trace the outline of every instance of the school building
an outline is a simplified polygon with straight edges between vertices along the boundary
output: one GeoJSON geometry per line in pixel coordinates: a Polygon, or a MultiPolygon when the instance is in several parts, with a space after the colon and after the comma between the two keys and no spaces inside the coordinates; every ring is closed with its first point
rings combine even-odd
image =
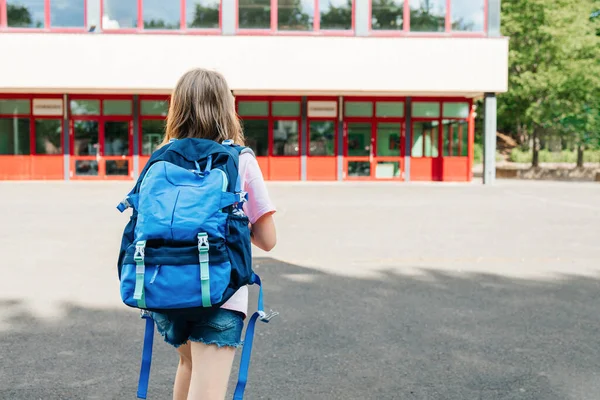
{"type": "Polygon", "coordinates": [[[331,180],[471,181],[473,158],[475,99],[485,98],[486,180],[493,181],[496,120],[496,93],[507,91],[508,39],[500,35],[500,0],[0,0],[0,180],[78,180],[134,179],[162,138],[169,96],[178,78],[189,68],[202,67],[221,71],[232,87],[248,145],[254,149],[266,179],[294,181],[331,180]]]}

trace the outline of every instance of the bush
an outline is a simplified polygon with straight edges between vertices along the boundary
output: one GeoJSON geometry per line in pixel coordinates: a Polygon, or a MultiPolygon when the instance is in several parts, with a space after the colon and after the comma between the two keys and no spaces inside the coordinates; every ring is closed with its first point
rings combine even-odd
{"type": "MultiPolygon", "coordinates": [[[[483,145],[479,143],[475,143],[474,146],[474,164],[482,164],[483,162],[483,145]]],[[[500,162],[504,160],[503,156],[498,152],[496,152],[496,162],[500,162]]]]}
{"type": "MultiPolygon", "coordinates": [[[[564,150],[560,152],[553,152],[543,149],[545,150],[540,150],[539,157],[540,163],[576,163],[577,159],[577,152],[573,150],[564,150]]],[[[516,148],[511,151],[509,159],[513,162],[520,163],[531,163],[533,154],[531,150],[526,151],[516,148]]],[[[600,163],[600,150],[586,150],[584,153],[584,162],[591,163],[600,163]]]]}

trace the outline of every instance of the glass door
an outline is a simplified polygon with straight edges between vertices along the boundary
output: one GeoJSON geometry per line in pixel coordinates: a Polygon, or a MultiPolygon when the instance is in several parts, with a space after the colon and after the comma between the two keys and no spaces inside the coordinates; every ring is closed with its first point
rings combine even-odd
{"type": "Polygon", "coordinates": [[[130,175],[130,167],[129,157],[131,153],[130,134],[130,121],[104,121],[103,126],[103,140],[102,154],[104,157],[105,175],[112,178],[121,176],[126,177],[130,175]]]}
{"type": "Polygon", "coordinates": [[[399,122],[377,122],[375,135],[376,139],[375,145],[376,149],[376,156],[374,161],[375,167],[375,178],[380,179],[402,179],[403,175],[404,135],[403,123],[399,122]]]}
{"type": "Polygon", "coordinates": [[[372,132],[373,124],[369,122],[345,122],[345,128],[346,132],[344,140],[346,164],[346,178],[351,179],[363,179],[372,177],[373,145],[373,139],[372,132]]]}
{"type": "Polygon", "coordinates": [[[78,177],[98,177],[100,174],[100,143],[99,120],[87,119],[85,120],[75,120],[71,121],[71,151],[73,158],[71,165],[71,175],[78,177]]]}

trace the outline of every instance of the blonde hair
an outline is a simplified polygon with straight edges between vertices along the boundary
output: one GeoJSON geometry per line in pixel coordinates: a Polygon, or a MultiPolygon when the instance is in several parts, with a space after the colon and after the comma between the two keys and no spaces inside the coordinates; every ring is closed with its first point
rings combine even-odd
{"type": "Polygon", "coordinates": [[[240,122],[235,110],[235,99],[224,78],[220,73],[199,68],[186,72],[179,80],[172,94],[167,119],[165,136],[161,146],[167,144],[171,139],[198,138],[210,139],[219,142],[229,139],[240,145],[245,144],[240,122]]]}

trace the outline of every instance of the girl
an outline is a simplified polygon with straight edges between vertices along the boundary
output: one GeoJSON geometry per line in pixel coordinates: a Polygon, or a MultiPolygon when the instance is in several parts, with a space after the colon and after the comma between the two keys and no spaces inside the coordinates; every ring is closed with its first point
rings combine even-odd
{"type": "MultiPolygon", "coordinates": [[[[221,308],[208,310],[197,317],[184,317],[165,314],[153,313],[157,328],[167,343],[176,347],[179,354],[179,363],[175,379],[173,394],[173,400],[224,400],[236,348],[241,345],[241,334],[248,304],[248,287],[242,287],[221,308]]],[[[243,146],[244,138],[235,109],[235,100],[223,76],[219,73],[202,69],[194,69],[184,74],[178,82],[172,95],[167,119],[166,132],[163,145],[173,139],[192,138],[203,138],[221,142],[230,139],[243,146]]],[[[276,245],[276,231],[272,215],[276,211],[270,200],[258,163],[251,153],[240,155],[239,164],[242,187],[248,194],[249,199],[242,208],[250,220],[253,244],[265,251],[269,251],[276,245]]]]}

